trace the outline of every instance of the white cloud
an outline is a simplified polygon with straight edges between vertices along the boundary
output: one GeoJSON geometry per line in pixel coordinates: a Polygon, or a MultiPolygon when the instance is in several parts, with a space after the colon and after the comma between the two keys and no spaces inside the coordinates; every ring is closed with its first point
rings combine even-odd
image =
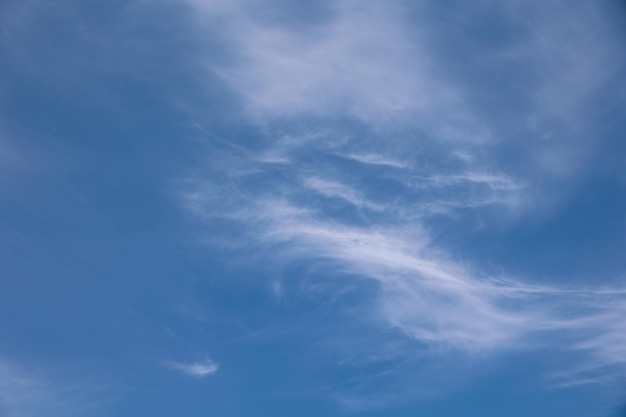
{"type": "Polygon", "coordinates": [[[391,327],[437,351],[455,350],[472,354],[501,350],[539,348],[549,345],[551,349],[582,353],[580,367],[572,366],[567,382],[589,380],[589,375],[608,368],[619,375],[626,362],[626,353],[619,342],[624,336],[622,323],[625,316],[623,306],[626,301],[626,293],[623,288],[580,289],[563,286],[537,285],[510,278],[484,275],[454,260],[448,255],[432,246],[432,239],[420,221],[396,212],[389,222],[377,222],[364,225],[349,225],[335,219],[324,218],[324,208],[300,206],[287,199],[260,199],[251,205],[240,205],[237,210],[228,212],[228,217],[247,225],[249,233],[241,237],[242,244],[272,250],[272,258],[279,262],[293,260],[330,261],[338,277],[354,281],[354,275],[379,282],[380,289],[374,306],[378,316],[391,327]]]}
{"type": "Polygon", "coordinates": [[[378,127],[392,123],[411,124],[419,123],[441,139],[455,139],[479,143],[489,138],[489,132],[474,116],[457,91],[441,79],[442,74],[433,66],[428,52],[414,35],[414,29],[404,16],[407,8],[401,2],[347,1],[330,3],[331,16],[318,22],[310,31],[258,17],[258,11],[271,9],[273,5],[250,1],[237,1],[228,5],[202,0],[187,0],[203,18],[195,19],[202,31],[209,32],[215,25],[220,28],[219,36],[227,39],[231,54],[223,62],[209,61],[207,65],[211,72],[225,80],[243,99],[252,117],[261,122],[298,117],[335,117],[340,114],[378,127]]]}
{"type": "MultiPolygon", "coordinates": [[[[221,36],[228,39],[228,59],[206,65],[227,82],[240,97],[249,111],[242,117],[262,127],[263,145],[253,151],[240,144],[215,154],[205,174],[194,177],[185,197],[188,207],[207,221],[229,219],[245,231],[237,237],[228,236],[229,244],[273,250],[273,259],[328,260],[337,267],[336,276],[359,276],[379,283],[375,308],[379,318],[390,327],[437,350],[484,352],[550,344],[553,350],[585,352],[581,362],[596,369],[605,365],[620,373],[626,358],[625,350],[613,347],[623,340],[624,302],[623,289],[585,290],[558,285],[536,285],[530,280],[497,277],[474,269],[434,243],[431,221],[433,214],[453,216],[463,210],[481,214],[488,209],[491,216],[517,211],[538,193],[554,172],[573,172],[577,158],[567,159],[563,170],[548,161],[568,144],[569,130],[550,123],[557,116],[562,124],[582,117],[589,99],[606,79],[606,73],[597,74],[597,63],[586,63],[583,53],[598,39],[589,28],[580,27],[584,14],[579,8],[562,23],[555,11],[568,6],[556,1],[547,8],[531,5],[529,10],[542,16],[537,27],[529,20],[503,16],[522,25],[521,36],[494,59],[520,61],[520,74],[532,73],[539,81],[523,91],[511,91],[510,101],[529,112],[517,115],[524,130],[496,138],[499,122],[484,111],[476,113],[466,86],[484,74],[468,75],[466,79],[454,80],[439,72],[438,54],[425,39],[428,28],[412,28],[402,15],[401,2],[333,2],[330,15],[304,30],[254,17],[257,2],[212,2],[194,0],[195,9],[205,14],[196,23],[218,22],[221,36]],[[498,159],[500,151],[523,152],[528,162],[524,169],[508,169],[508,159],[498,159]],[[336,209],[336,198],[362,210],[351,217],[336,209]],[[336,118],[357,122],[358,128],[336,127],[336,118]],[[536,47],[543,37],[564,49],[536,47]],[[547,125],[560,137],[555,143],[545,140],[547,125]],[[348,161],[360,163],[352,172],[345,169],[348,161]],[[571,65],[577,69],[560,79],[571,65]],[[531,111],[519,104],[533,102],[531,111]],[[576,42],[566,42],[570,33],[576,42]]],[[[613,52],[609,48],[590,54],[606,64],[613,52]]],[[[509,1],[503,8],[511,12],[527,6],[509,1]]]]}
{"type": "Polygon", "coordinates": [[[208,358],[202,361],[189,363],[175,362],[166,362],[167,366],[184,374],[189,376],[198,377],[205,377],[216,373],[219,369],[219,364],[208,358]]]}
{"type": "Polygon", "coordinates": [[[416,339],[443,348],[447,346],[471,352],[493,349],[514,348],[519,344],[527,343],[540,332],[549,328],[554,331],[568,330],[589,337],[594,328],[606,331],[603,337],[616,334],[609,320],[602,326],[606,314],[619,314],[610,304],[604,310],[591,314],[585,309],[580,315],[589,320],[560,315],[559,309],[574,304],[585,306],[598,298],[607,299],[624,296],[623,290],[609,290],[604,293],[588,293],[556,287],[536,286],[513,280],[479,276],[430,248],[431,242],[429,235],[416,224],[396,227],[387,226],[353,227],[322,220],[310,212],[293,207],[283,201],[265,201],[242,216],[261,228],[256,230],[256,239],[261,245],[287,244],[284,249],[276,249],[275,256],[333,260],[338,266],[338,274],[350,273],[377,280],[381,285],[379,311],[389,324],[416,339]]]}
{"type": "MultiPolygon", "coordinates": [[[[337,9],[337,15],[320,30],[315,40],[304,38],[292,30],[257,23],[250,20],[248,16],[241,16],[237,34],[243,59],[250,63],[246,67],[222,68],[216,70],[248,99],[252,109],[271,115],[329,114],[345,110],[366,117],[381,111],[385,113],[421,105],[415,100],[416,78],[406,71],[408,57],[415,55],[416,51],[408,49],[397,25],[392,25],[390,19],[380,18],[377,14],[386,12],[385,8],[347,6],[345,2],[337,9]]],[[[414,72],[420,71],[416,64],[414,72]]]]}
{"type": "Polygon", "coordinates": [[[388,157],[379,154],[369,153],[353,153],[349,154],[339,154],[339,156],[354,160],[363,164],[374,165],[386,166],[396,168],[408,168],[409,166],[407,163],[388,157]]]}
{"type": "MultiPolygon", "coordinates": [[[[284,156],[274,161],[256,156],[251,152],[240,152],[229,160],[226,170],[222,164],[208,168],[208,174],[190,180],[186,200],[189,208],[207,221],[226,219],[244,227],[236,239],[229,233],[226,237],[232,247],[253,248],[261,254],[271,250],[273,262],[316,261],[334,265],[337,278],[344,277],[346,284],[356,276],[379,283],[377,298],[372,306],[379,321],[437,352],[454,351],[472,354],[515,349],[544,348],[547,344],[553,349],[580,353],[580,372],[573,372],[567,380],[590,380],[589,374],[610,365],[618,375],[626,359],[626,351],[607,347],[620,338],[619,319],[625,312],[617,306],[626,301],[626,294],[622,288],[574,288],[561,285],[539,285],[509,277],[495,276],[477,271],[436,246],[429,230],[429,215],[460,209],[478,210],[487,205],[497,205],[506,210],[511,200],[518,200],[526,188],[520,181],[501,173],[473,168],[473,163],[464,162],[460,167],[449,166],[439,171],[418,166],[385,173],[385,178],[395,187],[373,187],[341,169],[345,162],[335,160],[337,149],[323,145],[328,136],[308,138],[299,144],[297,138],[290,139],[287,151],[283,140],[270,141],[261,154],[279,154],[284,156]],[[312,198],[320,195],[332,199],[340,199],[358,208],[367,208],[358,219],[333,214],[334,202],[312,198]],[[318,153],[312,162],[308,157],[307,150],[318,153]],[[278,169],[282,176],[272,175],[278,169]]],[[[178,365],[178,370],[191,374],[205,372],[201,364],[178,365]]],[[[341,141],[343,148],[350,149],[359,145],[349,139],[341,141]]],[[[224,240],[216,238],[214,243],[223,248],[224,240]]],[[[289,287],[281,286],[280,297],[284,296],[289,287]]]]}
{"type": "MultiPolygon", "coordinates": [[[[301,251],[300,255],[325,258],[338,262],[344,272],[352,272],[378,281],[382,284],[380,312],[392,326],[399,328],[409,335],[421,341],[471,350],[491,347],[495,344],[510,343],[514,335],[532,318],[498,307],[500,289],[488,281],[483,282],[472,277],[451,263],[429,257],[426,253],[430,240],[425,233],[417,230],[410,233],[383,227],[368,229],[349,227],[304,217],[286,217],[283,209],[274,215],[270,204],[265,204],[270,209],[264,213],[269,221],[265,239],[292,244],[301,251]]],[[[511,288],[503,288],[503,293],[511,288]]]]}
{"type": "Polygon", "coordinates": [[[382,210],[382,207],[368,201],[355,190],[353,188],[335,181],[323,179],[319,177],[310,177],[305,179],[304,185],[313,190],[326,197],[330,197],[339,198],[359,208],[363,207],[374,210],[382,210]]]}

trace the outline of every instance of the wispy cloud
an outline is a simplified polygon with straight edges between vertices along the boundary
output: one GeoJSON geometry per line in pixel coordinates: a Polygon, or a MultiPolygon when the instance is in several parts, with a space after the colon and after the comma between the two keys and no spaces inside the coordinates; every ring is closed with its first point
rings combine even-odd
{"type": "Polygon", "coordinates": [[[216,373],[219,369],[219,364],[208,358],[202,361],[189,363],[177,362],[166,362],[167,366],[172,369],[180,372],[186,375],[194,377],[205,377],[216,373]]]}
{"type": "MultiPolygon", "coordinates": [[[[192,176],[184,196],[187,207],[208,222],[227,219],[242,230],[238,238],[228,237],[232,246],[270,250],[276,262],[295,260],[328,262],[336,267],[334,274],[346,281],[360,279],[377,283],[376,300],[370,300],[380,322],[433,351],[471,353],[540,347],[580,354],[580,381],[587,371],[611,367],[615,374],[623,374],[626,352],[613,346],[622,345],[625,296],[623,288],[577,288],[556,282],[548,285],[501,274],[494,276],[437,244],[435,216],[462,217],[465,212],[494,217],[532,206],[557,171],[571,173],[576,161],[565,161],[569,169],[535,168],[550,160],[549,154],[568,141],[570,130],[558,124],[580,117],[590,95],[599,93],[605,75],[596,76],[589,62],[573,75],[584,81],[559,80],[552,88],[549,79],[582,57],[577,54],[587,49],[589,28],[578,28],[580,13],[562,23],[551,8],[529,6],[531,12],[544,16],[538,28],[522,18],[519,35],[501,52],[492,55],[495,68],[508,68],[511,62],[521,62],[520,79],[528,72],[537,76],[527,90],[511,88],[501,100],[516,104],[511,112],[474,104],[479,102],[470,84],[486,75],[477,73],[454,77],[436,60],[443,55],[429,42],[428,27],[414,29],[402,15],[405,3],[336,2],[323,17],[301,31],[280,22],[253,18],[254,2],[192,2],[203,14],[197,23],[221,20],[220,32],[231,41],[229,59],[207,64],[211,71],[224,79],[240,97],[248,110],[241,118],[260,127],[263,146],[247,147],[244,141],[215,152],[204,174],[192,176]],[[529,59],[521,59],[544,34],[558,44],[568,32],[578,36],[574,46],[567,44],[561,55],[551,56],[546,52],[529,59]],[[555,104],[569,88],[576,106],[566,106],[554,125],[555,104]],[[522,119],[513,131],[502,131],[501,112],[513,119],[522,119]],[[548,126],[559,139],[551,142],[544,136],[548,126]],[[560,27],[544,27],[546,19],[560,27]],[[543,104],[528,105],[543,97],[543,104]]],[[[495,12],[502,18],[516,20],[514,11],[523,6],[509,1],[495,12]]],[[[599,53],[604,63],[613,60],[613,49],[599,53]]],[[[550,2],[559,11],[565,3],[550,2]]]]}
{"type": "MultiPolygon", "coordinates": [[[[189,197],[190,207],[201,215],[207,207],[211,212],[222,203],[230,204],[230,209],[219,215],[245,225],[248,231],[242,241],[248,247],[252,241],[260,247],[271,248],[275,259],[325,260],[334,262],[339,276],[359,276],[377,281],[380,285],[379,297],[375,305],[380,316],[392,327],[438,350],[452,348],[468,352],[510,349],[545,343],[546,335],[567,332],[575,341],[568,349],[585,350],[617,366],[626,358],[604,343],[620,334],[615,327],[616,317],[623,314],[618,305],[626,301],[624,290],[619,288],[579,289],[561,286],[536,285],[515,279],[481,273],[454,260],[440,248],[435,248],[428,227],[429,210],[423,207],[427,203],[420,194],[404,190],[415,210],[408,210],[404,204],[390,204],[397,196],[393,193],[377,192],[379,200],[370,202],[348,185],[322,179],[317,174],[304,177],[302,184],[270,181],[267,186],[275,185],[271,193],[263,187],[246,188],[244,192],[253,198],[235,198],[228,203],[210,191],[203,194],[198,187],[189,197]],[[332,204],[312,201],[306,197],[310,192],[341,199],[357,207],[373,207],[385,213],[384,217],[377,217],[375,212],[355,223],[352,219],[333,214],[332,204]]],[[[472,172],[461,174],[426,178],[427,187],[444,188],[459,184],[478,183],[491,190],[514,193],[523,188],[506,176],[472,172]]],[[[467,201],[453,193],[446,195],[461,207],[471,207],[467,201]]],[[[240,164],[249,171],[251,160],[240,164]]],[[[264,175],[253,169],[253,177],[264,175]]],[[[294,175],[303,175],[297,170],[294,175]]]]}
{"type": "Polygon", "coordinates": [[[387,166],[395,168],[408,168],[410,164],[395,159],[378,154],[370,153],[365,153],[361,154],[357,153],[353,153],[351,154],[347,154],[339,155],[347,158],[359,162],[363,164],[374,165],[387,166]]]}
{"type": "Polygon", "coordinates": [[[381,210],[382,208],[368,201],[351,187],[337,182],[324,179],[317,177],[310,177],[305,179],[305,186],[313,190],[326,197],[333,198],[339,198],[359,208],[363,207],[375,210],[381,210]]]}
{"type": "Polygon", "coordinates": [[[302,28],[286,24],[273,7],[268,20],[257,18],[257,11],[268,7],[253,1],[238,1],[228,5],[200,0],[187,0],[201,17],[194,19],[205,32],[218,25],[221,36],[227,36],[231,47],[227,59],[207,63],[210,71],[225,80],[243,99],[251,115],[261,122],[296,117],[332,117],[343,114],[369,124],[380,126],[399,123],[413,125],[417,123],[443,139],[483,142],[489,137],[489,132],[472,113],[471,109],[433,66],[427,50],[415,35],[414,29],[405,17],[411,8],[399,1],[382,4],[372,1],[347,1],[328,3],[328,11],[310,26],[302,28]]]}

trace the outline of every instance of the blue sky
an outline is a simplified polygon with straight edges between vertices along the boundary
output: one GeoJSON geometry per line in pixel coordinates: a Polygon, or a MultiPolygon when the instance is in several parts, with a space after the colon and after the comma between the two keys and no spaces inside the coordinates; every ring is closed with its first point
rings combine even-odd
{"type": "Polygon", "coordinates": [[[0,12],[0,417],[143,416],[520,416],[616,417],[623,414],[626,394],[626,132],[626,8],[621,1],[410,1],[168,0],[150,1],[4,0],[0,12]]]}

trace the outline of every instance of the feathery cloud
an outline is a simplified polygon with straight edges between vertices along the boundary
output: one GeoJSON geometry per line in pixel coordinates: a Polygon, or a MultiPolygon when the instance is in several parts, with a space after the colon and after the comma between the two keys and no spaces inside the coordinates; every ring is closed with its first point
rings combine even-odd
{"type": "MultiPolygon", "coordinates": [[[[203,14],[196,23],[220,20],[219,32],[230,41],[229,59],[207,64],[211,71],[221,77],[243,101],[248,112],[240,117],[259,127],[263,145],[252,149],[243,142],[217,150],[205,173],[192,178],[184,198],[189,209],[208,222],[227,220],[241,227],[240,239],[229,237],[231,244],[268,250],[279,260],[330,261],[344,280],[368,279],[378,283],[377,299],[373,301],[379,319],[410,338],[439,351],[484,352],[550,345],[551,349],[584,353],[579,361],[594,370],[607,366],[620,375],[626,360],[625,351],[610,347],[621,340],[623,329],[614,323],[623,321],[626,298],[622,288],[584,289],[559,284],[537,285],[530,279],[497,276],[471,267],[435,243],[436,217],[461,218],[468,212],[486,216],[502,216],[535,207],[537,196],[544,194],[556,172],[572,175],[579,159],[567,160],[568,170],[545,165],[553,151],[562,149],[572,133],[562,125],[579,117],[606,77],[591,70],[595,64],[587,64],[574,76],[586,78],[579,83],[566,79],[550,88],[552,74],[577,61],[596,32],[577,26],[584,10],[576,8],[564,23],[557,18],[556,28],[519,20],[520,35],[494,57],[494,67],[501,70],[512,62],[522,62],[522,70],[537,75],[527,91],[510,90],[507,97],[515,112],[479,106],[472,83],[480,74],[457,76],[438,71],[442,54],[428,41],[428,24],[418,30],[401,16],[406,3],[340,2],[305,29],[253,18],[256,2],[215,3],[197,0],[190,2],[203,14]],[[569,33],[577,35],[561,54],[521,59],[543,34],[556,41],[569,33]],[[573,104],[560,113],[560,123],[552,123],[559,91],[571,89],[573,104]],[[523,119],[514,130],[502,131],[501,110],[509,117],[523,119]],[[508,167],[506,153],[518,152],[520,166],[508,167]],[[556,138],[548,144],[544,135],[549,128],[556,138]],[[543,96],[542,105],[527,106],[543,96]]],[[[550,7],[525,6],[511,0],[493,12],[512,20],[518,7],[550,19],[565,3],[553,2],[550,7]]],[[[604,63],[615,61],[612,43],[598,55],[604,63]]]]}
{"type": "Polygon", "coordinates": [[[202,361],[189,363],[175,362],[168,362],[166,363],[168,367],[189,376],[196,377],[205,377],[216,373],[219,369],[219,364],[208,358],[202,361]]]}

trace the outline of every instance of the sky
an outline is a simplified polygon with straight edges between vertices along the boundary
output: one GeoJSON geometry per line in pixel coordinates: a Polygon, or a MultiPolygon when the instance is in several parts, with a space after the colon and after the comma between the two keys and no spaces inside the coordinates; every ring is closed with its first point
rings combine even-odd
{"type": "Polygon", "coordinates": [[[447,416],[623,417],[626,413],[626,5],[621,0],[309,0],[82,0],[1,0],[0,5],[0,417],[188,417],[447,416]]]}

